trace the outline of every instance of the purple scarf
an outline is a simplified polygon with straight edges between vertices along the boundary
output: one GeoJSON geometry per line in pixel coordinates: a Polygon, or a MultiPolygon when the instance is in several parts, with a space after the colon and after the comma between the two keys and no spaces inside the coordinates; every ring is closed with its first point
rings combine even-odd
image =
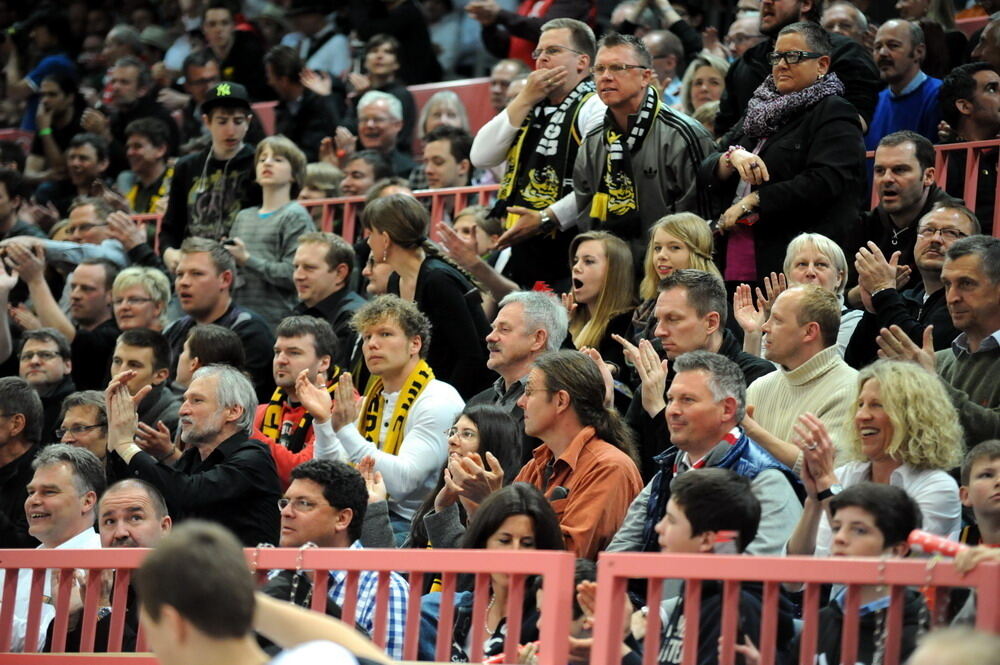
{"type": "Polygon", "coordinates": [[[744,132],[749,136],[755,138],[764,138],[772,135],[786,123],[790,117],[813,106],[826,97],[833,95],[842,95],[845,90],[844,85],[832,71],[805,89],[787,94],[777,92],[772,75],[768,76],[756,90],[748,104],[743,123],[744,132]]]}

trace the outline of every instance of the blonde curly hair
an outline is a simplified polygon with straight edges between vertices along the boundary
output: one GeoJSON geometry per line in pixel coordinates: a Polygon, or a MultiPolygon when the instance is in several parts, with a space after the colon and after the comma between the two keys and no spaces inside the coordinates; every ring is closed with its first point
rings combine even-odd
{"type": "MultiPolygon", "coordinates": [[[[882,406],[893,427],[892,438],[886,450],[889,457],[918,469],[952,469],[961,463],[964,446],[964,435],[956,410],[939,377],[914,363],[885,359],[876,361],[858,372],[858,394],[869,379],[878,381],[882,406]]],[[[849,417],[851,436],[848,452],[854,460],[868,461],[862,452],[861,443],[852,413],[849,417]]]]}

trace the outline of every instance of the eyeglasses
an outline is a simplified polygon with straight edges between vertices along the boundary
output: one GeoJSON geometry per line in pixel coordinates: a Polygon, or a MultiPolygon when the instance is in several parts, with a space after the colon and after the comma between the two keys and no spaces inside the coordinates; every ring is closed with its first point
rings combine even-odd
{"type": "Polygon", "coordinates": [[[30,361],[32,358],[37,356],[41,361],[50,361],[61,355],[60,353],[46,350],[36,350],[32,351],[23,351],[19,357],[21,361],[30,361]]]}
{"type": "Polygon", "coordinates": [[[772,52],[767,55],[768,62],[771,66],[775,66],[783,59],[787,64],[792,65],[797,64],[803,60],[822,58],[823,54],[814,52],[795,50],[780,52],[772,52]]]}
{"type": "Polygon", "coordinates": [[[969,236],[955,228],[941,228],[923,227],[917,231],[917,236],[923,238],[931,238],[938,234],[940,234],[943,239],[948,240],[955,241],[969,236]]]}
{"type": "Polygon", "coordinates": [[[619,64],[613,64],[609,65],[594,65],[590,70],[594,76],[601,76],[606,72],[608,72],[615,76],[619,75],[631,69],[646,70],[650,68],[641,65],[619,64]]]}
{"type": "Polygon", "coordinates": [[[370,123],[374,124],[378,126],[384,125],[390,123],[393,119],[389,117],[383,116],[365,116],[363,117],[359,117],[358,120],[359,125],[364,125],[370,123]]]}
{"type": "Polygon", "coordinates": [[[553,56],[557,55],[562,51],[567,51],[581,55],[587,55],[581,51],[567,47],[554,45],[553,46],[549,46],[543,49],[536,49],[531,52],[531,58],[537,60],[542,55],[553,56]]]}
{"type": "Polygon", "coordinates": [[[96,227],[103,226],[107,226],[107,223],[85,223],[77,225],[76,227],[66,227],[67,234],[71,235],[75,233],[84,233],[89,231],[96,227]]]}
{"type": "Polygon", "coordinates": [[[537,393],[549,393],[553,392],[552,390],[543,388],[533,388],[525,387],[523,393],[526,398],[529,398],[533,395],[537,393]]]}
{"type": "Polygon", "coordinates": [[[447,429],[444,433],[448,439],[458,434],[461,439],[468,441],[478,437],[478,431],[466,428],[460,430],[454,426],[447,429]]]}
{"type": "Polygon", "coordinates": [[[94,429],[103,427],[107,424],[104,422],[100,422],[93,425],[84,426],[82,425],[73,426],[68,428],[60,428],[55,430],[55,434],[58,439],[63,438],[67,433],[71,433],[75,437],[94,429]]]}
{"type": "Polygon", "coordinates": [[[129,297],[122,299],[115,299],[112,301],[114,306],[118,307],[124,304],[131,306],[136,306],[153,301],[153,298],[147,297],[129,297]]]}
{"type": "Polygon", "coordinates": [[[311,512],[322,504],[315,502],[313,502],[303,498],[293,499],[283,497],[277,500],[277,504],[280,510],[283,510],[291,504],[295,512],[304,513],[311,512]]]}
{"type": "Polygon", "coordinates": [[[725,44],[740,44],[746,41],[763,37],[763,35],[756,35],[735,33],[737,34],[728,34],[725,39],[725,44]]]}

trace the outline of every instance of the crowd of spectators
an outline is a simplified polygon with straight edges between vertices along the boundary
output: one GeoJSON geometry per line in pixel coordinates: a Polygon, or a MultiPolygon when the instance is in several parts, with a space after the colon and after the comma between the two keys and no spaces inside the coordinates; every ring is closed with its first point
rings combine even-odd
{"type": "MultiPolygon", "coordinates": [[[[735,532],[734,551],[753,556],[909,556],[908,536],[916,528],[963,543],[963,571],[1000,553],[1000,242],[994,224],[1000,109],[1000,6],[991,0],[956,7],[949,1],[744,0],[710,4],[695,0],[384,0],[75,1],[27,6],[1,2],[0,206],[0,548],[154,547],[178,522],[206,520],[179,535],[224,553],[232,536],[246,547],[565,549],[578,556],[572,651],[577,663],[589,658],[595,562],[601,551],[716,553],[719,532],[735,532]],[[493,116],[478,123],[454,91],[442,88],[418,106],[410,86],[476,77],[493,116]],[[491,184],[486,206],[413,194],[491,184]],[[355,238],[339,212],[311,202],[340,196],[359,201],[355,238]],[[943,160],[934,144],[988,142],[943,160]],[[980,30],[958,30],[955,17],[982,19],[980,30]]],[[[405,575],[390,575],[385,654],[358,646],[361,659],[401,658],[409,593],[422,593],[420,657],[432,660],[442,600],[439,585],[411,590],[405,575]]],[[[863,587],[859,663],[881,662],[888,601],[880,587],[863,587]]],[[[338,617],[349,588],[358,593],[356,629],[373,632],[378,575],[361,575],[356,587],[332,572],[327,613],[338,617]]],[[[138,575],[155,646],[167,647],[174,591],[153,575],[138,575]]],[[[492,573],[484,652],[504,651],[508,577],[492,573]]],[[[660,663],[678,663],[684,642],[682,590],[663,604],[660,663]]],[[[844,591],[834,587],[821,612],[818,650],[839,663],[844,591]]],[[[739,599],[745,663],[758,659],[761,589],[745,584],[739,599]]],[[[315,579],[297,570],[269,576],[261,596],[307,605],[315,579]]],[[[715,663],[721,593],[705,585],[698,662],[715,663]]],[[[450,659],[469,660],[472,593],[457,592],[450,659]]],[[[916,589],[905,596],[902,655],[915,651],[929,611],[916,589]]],[[[622,662],[640,662],[646,612],[637,594],[622,662]]],[[[779,644],[796,658],[794,588],[778,617],[779,644]]],[[[20,573],[13,646],[23,650],[30,573],[20,573]]],[[[182,556],[171,538],[151,564],[180,575],[182,556]]],[[[966,624],[976,605],[957,595],[937,612],[966,624]]],[[[140,612],[130,589],[124,645],[134,649],[140,612]]],[[[540,605],[528,597],[522,635],[530,643],[540,605]]],[[[107,641],[107,614],[100,614],[98,648],[107,641]]]]}

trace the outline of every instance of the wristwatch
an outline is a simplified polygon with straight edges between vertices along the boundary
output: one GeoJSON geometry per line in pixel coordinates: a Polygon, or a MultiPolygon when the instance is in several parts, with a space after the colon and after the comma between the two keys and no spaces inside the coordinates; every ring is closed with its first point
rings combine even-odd
{"type": "Polygon", "coordinates": [[[844,488],[841,483],[836,483],[824,490],[817,493],[817,500],[821,502],[833,497],[842,492],[844,488]]]}
{"type": "Polygon", "coordinates": [[[540,233],[548,233],[555,230],[557,224],[550,214],[547,209],[540,212],[540,224],[538,228],[540,233]]]}

